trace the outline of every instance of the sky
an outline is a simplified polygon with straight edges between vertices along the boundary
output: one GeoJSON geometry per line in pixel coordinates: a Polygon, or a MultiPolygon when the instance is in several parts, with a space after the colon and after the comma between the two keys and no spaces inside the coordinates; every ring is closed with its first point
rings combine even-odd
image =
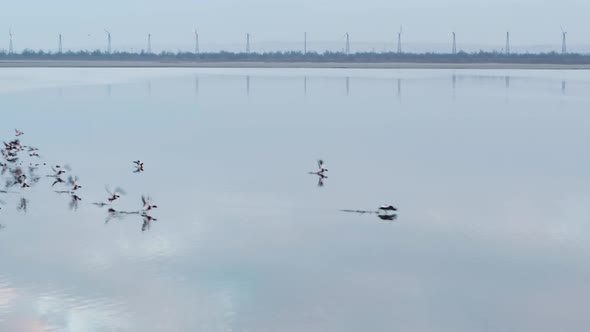
{"type": "Polygon", "coordinates": [[[4,44],[0,37],[0,48],[8,48],[8,28],[13,30],[15,51],[25,48],[41,49],[57,49],[57,34],[63,33],[64,49],[106,48],[105,27],[112,32],[114,49],[145,48],[148,33],[152,34],[153,49],[193,50],[193,29],[198,28],[203,50],[235,47],[242,48],[246,31],[252,34],[253,50],[262,50],[266,47],[281,47],[279,43],[290,43],[290,47],[301,45],[304,31],[308,32],[310,47],[342,47],[345,31],[350,33],[353,50],[366,42],[376,49],[393,48],[399,26],[403,24],[403,41],[408,44],[425,44],[433,48],[446,48],[451,39],[451,31],[456,31],[459,47],[470,45],[495,47],[503,44],[506,30],[510,30],[513,48],[544,45],[560,47],[561,37],[560,24],[568,31],[568,43],[574,48],[588,43],[585,37],[590,27],[585,15],[590,11],[590,2],[579,0],[549,1],[517,0],[414,0],[410,1],[370,0],[361,1],[311,0],[222,0],[216,1],[194,0],[128,0],[124,1],[110,0],[87,2],[69,0],[37,1],[33,3],[13,1],[3,7],[0,17],[0,31],[6,31],[4,44]]]}

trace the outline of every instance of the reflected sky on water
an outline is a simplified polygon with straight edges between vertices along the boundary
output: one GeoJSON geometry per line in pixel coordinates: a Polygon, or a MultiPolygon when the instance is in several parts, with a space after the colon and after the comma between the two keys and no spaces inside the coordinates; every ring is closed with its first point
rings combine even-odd
{"type": "Polygon", "coordinates": [[[21,331],[518,331],[579,330],[590,323],[584,305],[588,296],[590,237],[590,156],[586,151],[590,122],[590,74],[583,71],[366,70],[156,69],[3,69],[0,75],[0,104],[4,118],[0,125],[0,138],[12,140],[15,127],[23,131],[22,142],[38,147],[45,163],[69,164],[82,185],[78,210],[68,210],[68,198],[55,193],[45,178],[24,193],[29,203],[27,214],[17,210],[20,194],[0,196],[6,203],[0,211],[0,330],[21,331]],[[142,232],[142,217],[132,214],[106,222],[107,211],[90,204],[108,198],[105,186],[124,188],[127,193],[112,205],[118,210],[133,211],[141,207],[141,194],[150,195],[159,207],[149,228],[142,232]],[[347,213],[341,210],[375,211],[382,204],[394,204],[399,210],[395,218],[382,218],[373,213],[347,213]],[[329,171],[320,187],[316,170],[316,159],[323,158],[329,171]],[[145,161],[145,172],[133,173],[133,159],[145,161]]]}

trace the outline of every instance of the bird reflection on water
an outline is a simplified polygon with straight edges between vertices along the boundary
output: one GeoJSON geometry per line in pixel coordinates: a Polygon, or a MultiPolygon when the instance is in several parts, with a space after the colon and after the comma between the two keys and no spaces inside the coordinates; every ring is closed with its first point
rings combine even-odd
{"type": "Polygon", "coordinates": [[[18,204],[17,209],[18,210],[23,212],[26,213],[28,208],[28,201],[25,197],[21,197],[18,204]]]}
{"type": "Polygon", "coordinates": [[[397,220],[397,214],[381,215],[380,213],[378,216],[381,220],[385,220],[392,221],[397,220]]]}
{"type": "MultiPolygon", "coordinates": [[[[15,130],[15,138],[7,143],[3,142],[4,148],[0,150],[2,156],[0,176],[5,179],[5,187],[0,190],[0,194],[5,195],[15,194],[21,197],[17,199],[16,206],[19,212],[27,213],[29,208],[29,200],[27,196],[30,187],[40,184],[42,178],[47,178],[50,182],[54,192],[60,195],[67,195],[69,199],[69,208],[73,211],[77,210],[82,201],[80,193],[82,187],[77,176],[70,175],[72,168],[67,165],[59,165],[50,166],[46,163],[41,163],[37,161],[43,158],[38,154],[39,148],[23,145],[19,138],[24,135],[23,131],[15,130]],[[40,170],[47,172],[43,175],[36,174],[40,170]],[[67,180],[63,177],[67,176],[67,180]]],[[[109,206],[106,222],[113,219],[121,219],[126,216],[137,215],[142,217],[143,222],[141,227],[142,231],[149,229],[151,222],[158,220],[149,214],[157,207],[147,195],[141,195],[142,207],[139,211],[117,211],[111,205],[127,193],[119,187],[112,191],[107,186],[106,190],[109,196],[106,198],[107,202],[99,202],[91,204],[101,207],[109,206]]],[[[134,173],[144,172],[144,163],[139,161],[134,161],[135,167],[134,173]]],[[[4,200],[0,200],[0,211],[5,204],[4,200]]],[[[5,226],[1,223],[0,228],[5,226]]]]}
{"type": "Polygon", "coordinates": [[[363,214],[376,215],[379,219],[387,221],[393,221],[397,220],[398,216],[396,212],[398,210],[391,205],[383,205],[377,210],[358,210],[344,209],[339,211],[350,213],[363,214]]]}

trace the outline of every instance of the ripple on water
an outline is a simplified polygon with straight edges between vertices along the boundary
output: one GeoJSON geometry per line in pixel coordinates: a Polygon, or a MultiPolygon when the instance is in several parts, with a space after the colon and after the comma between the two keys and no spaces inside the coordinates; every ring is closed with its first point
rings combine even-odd
{"type": "Polygon", "coordinates": [[[59,291],[52,290],[41,294],[33,299],[33,309],[39,319],[52,329],[61,330],[65,329],[73,331],[98,330],[103,329],[111,330],[128,329],[130,326],[130,319],[124,303],[117,301],[114,297],[100,296],[91,296],[85,297],[78,295],[73,295],[73,292],[63,290],[59,291]]]}
{"type": "Polygon", "coordinates": [[[16,296],[16,290],[11,287],[6,277],[0,275],[0,322],[3,322],[7,316],[11,314],[12,308],[12,304],[16,296]]]}

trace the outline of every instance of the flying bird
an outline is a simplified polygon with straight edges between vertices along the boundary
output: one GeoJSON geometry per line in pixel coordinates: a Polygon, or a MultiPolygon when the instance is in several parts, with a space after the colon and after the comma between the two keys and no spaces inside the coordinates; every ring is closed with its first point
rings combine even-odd
{"type": "Polygon", "coordinates": [[[75,191],[83,187],[77,184],[78,180],[78,179],[77,175],[76,177],[69,176],[68,179],[68,184],[72,186],[73,186],[72,192],[73,191],[75,191]]]}
{"type": "Polygon", "coordinates": [[[108,194],[109,192],[110,197],[107,200],[112,203],[114,201],[121,197],[121,195],[125,195],[126,193],[123,189],[119,188],[117,188],[113,191],[110,191],[110,190],[107,186],[106,190],[108,194]]]}
{"type": "Polygon", "coordinates": [[[157,208],[157,206],[152,204],[151,202],[151,198],[146,196],[141,195],[143,196],[141,197],[143,205],[143,210],[145,211],[149,211],[155,208],[157,208]]]}

